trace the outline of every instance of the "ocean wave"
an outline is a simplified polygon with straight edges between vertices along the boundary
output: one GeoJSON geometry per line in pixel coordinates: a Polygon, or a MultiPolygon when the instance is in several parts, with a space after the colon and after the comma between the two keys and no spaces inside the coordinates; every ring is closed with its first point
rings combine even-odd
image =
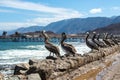
{"type": "MultiPolygon", "coordinates": [[[[22,47],[20,43],[20,46],[15,48],[13,49],[14,48],[10,49],[11,48],[4,50],[0,50],[0,64],[13,64],[17,63],[28,62],[30,58],[31,59],[43,59],[47,57],[45,56],[48,56],[50,52],[47,50],[46,49],[44,46],[45,45],[34,45],[36,44],[30,45],[32,44],[28,45],[26,43],[26,47],[25,45],[23,46],[22,47]]],[[[75,47],[77,51],[77,53],[82,54],[86,53],[91,50],[84,44],[86,43],[74,42],[66,42],[72,44],[74,47],[75,45],[75,47]]],[[[65,54],[63,50],[62,50],[60,45],[56,44],[54,45],[57,45],[59,47],[61,55],[64,55],[65,54]]],[[[18,46],[18,44],[16,45],[18,46]]],[[[15,47],[15,44],[14,45],[15,47]]]]}

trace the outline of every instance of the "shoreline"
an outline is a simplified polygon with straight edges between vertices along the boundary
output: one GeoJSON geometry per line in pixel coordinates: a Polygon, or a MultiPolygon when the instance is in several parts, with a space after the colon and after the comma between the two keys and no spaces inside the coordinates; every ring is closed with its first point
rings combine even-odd
{"type": "Polygon", "coordinates": [[[29,63],[16,64],[14,74],[13,76],[8,76],[8,79],[5,80],[14,80],[14,78],[20,78],[15,80],[44,80],[42,79],[47,80],[66,80],[64,79],[71,80],[103,80],[104,76],[101,75],[106,72],[103,72],[112,65],[116,63],[116,61],[119,61],[119,58],[116,57],[120,57],[120,53],[118,45],[111,48],[102,49],[106,52],[105,53],[89,53],[88,55],[90,56],[85,56],[81,57],[80,55],[76,55],[75,57],[70,56],[68,57],[63,57],[63,59],[62,60],[58,59],[54,60],[49,59],[41,60],[29,60],[29,63]],[[103,54],[106,56],[104,57],[103,58],[103,54]],[[32,79],[28,79],[31,78],[32,76],[32,79]]]}

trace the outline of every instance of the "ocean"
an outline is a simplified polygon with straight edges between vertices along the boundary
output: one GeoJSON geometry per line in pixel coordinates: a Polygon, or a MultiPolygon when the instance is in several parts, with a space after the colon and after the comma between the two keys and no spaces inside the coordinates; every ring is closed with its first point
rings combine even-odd
{"type": "MultiPolygon", "coordinates": [[[[26,63],[30,60],[28,59],[45,59],[47,55],[48,56],[49,55],[49,51],[45,49],[47,48],[44,47],[44,42],[0,42],[0,69],[1,67],[1,66],[10,65],[21,63],[26,63]]],[[[76,48],[77,52],[78,53],[83,55],[84,54],[90,51],[90,50],[86,45],[84,42],[66,42],[70,44],[71,44],[76,48]]],[[[54,42],[56,43],[52,43],[57,46],[58,46],[60,50],[60,54],[63,55],[65,54],[63,50],[62,50],[60,45],[57,45],[60,43],[54,42]]],[[[9,73],[6,71],[2,71],[0,72],[7,73],[5,72],[9,73]]]]}

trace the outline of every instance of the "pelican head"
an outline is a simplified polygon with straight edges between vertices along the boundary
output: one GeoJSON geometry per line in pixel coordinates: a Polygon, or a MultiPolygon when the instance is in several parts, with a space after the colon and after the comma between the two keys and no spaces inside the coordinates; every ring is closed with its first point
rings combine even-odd
{"type": "Polygon", "coordinates": [[[86,36],[84,37],[88,38],[90,33],[88,32],[86,32],[86,36]]]}
{"type": "Polygon", "coordinates": [[[111,38],[113,38],[113,34],[112,33],[110,34],[111,38]]]}
{"type": "Polygon", "coordinates": [[[93,34],[93,38],[96,38],[96,32],[94,30],[93,34]]]}
{"type": "Polygon", "coordinates": [[[62,37],[60,43],[63,43],[64,41],[67,37],[64,31],[61,35],[62,37]]]}
{"type": "Polygon", "coordinates": [[[47,31],[43,30],[42,29],[42,33],[45,33],[47,31]]]}
{"type": "Polygon", "coordinates": [[[46,41],[46,39],[49,39],[48,35],[45,33],[47,31],[43,30],[42,33],[46,41]]]}
{"type": "Polygon", "coordinates": [[[103,33],[104,39],[107,39],[107,33],[103,33]]]}
{"type": "Polygon", "coordinates": [[[96,35],[97,34],[94,30],[93,34],[96,35]]]}
{"type": "Polygon", "coordinates": [[[87,36],[89,33],[90,32],[86,32],[87,36]]]}
{"type": "Polygon", "coordinates": [[[100,35],[98,32],[97,37],[98,42],[99,41],[100,35]]]}
{"type": "Polygon", "coordinates": [[[62,34],[62,38],[66,38],[66,35],[64,31],[62,34]]]}
{"type": "Polygon", "coordinates": [[[96,34],[95,30],[93,33],[94,34],[96,34]]]}

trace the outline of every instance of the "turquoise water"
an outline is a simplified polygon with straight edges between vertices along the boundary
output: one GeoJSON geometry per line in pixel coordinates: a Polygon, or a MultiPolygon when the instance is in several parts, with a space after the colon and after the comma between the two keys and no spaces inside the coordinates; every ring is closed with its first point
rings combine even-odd
{"type": "MultiPolygon", "coordinates": [[[[43,59],[47,56],[49,55],[49,50],[48,52],[44,46],[44,43],[42,42],[0,42],[0,65],[10,64],[14,64],[19,63],[28,62],[30,58],[31,59],[43,59]]],[[[86,45],[85,43],[77,42],[66,42],[72,44],[74,47],[75,45],[75,47],[77,51],[77,53],[82,54],[86,53],[91,50],[86,46],[86,45]]],[[[59,47],[60,50],[61,55],[65,54],[61,48],[60,44],[59,46],[58,45],[58,43],[52,43],[54,44],[59,47]]]]}
{"type": "Polygon", "coordinates": [[[31,46],[44,45],[44,43],[42,42],[0,42],[0,51],[5,50],[16,49],[23,50],[28,49],[33,50],[37,48],[27,47],[25,46],[31,46]]]}

